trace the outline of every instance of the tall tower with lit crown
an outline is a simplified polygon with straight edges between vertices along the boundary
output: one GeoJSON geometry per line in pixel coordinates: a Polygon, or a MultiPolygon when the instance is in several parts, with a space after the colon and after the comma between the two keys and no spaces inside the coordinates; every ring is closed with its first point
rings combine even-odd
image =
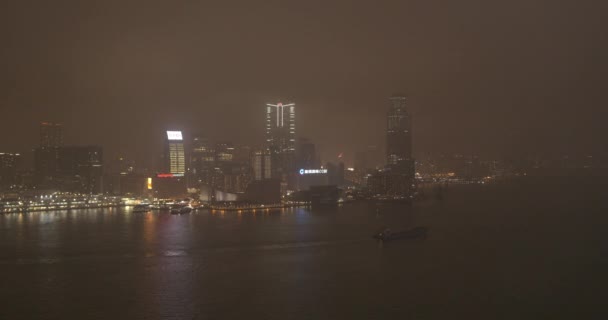
{"type": "Polygon", "coordinates": [[[295,124],[295,103],[284,104],[280,102],[276,104],[266,104],[266,149],[272,154],[273,170],[273,177],[278,178],[284,178],[285,175],[295,174],[296,129],[295,124]]]}
{"type": "Polygon", "coordinates": [[[166,173],[177,175],[184,175],[186,170],[185,161],[185,156],[183,136],[181,131],[166,131],[167,139],[165,145],[165,167],[166,173]]]}

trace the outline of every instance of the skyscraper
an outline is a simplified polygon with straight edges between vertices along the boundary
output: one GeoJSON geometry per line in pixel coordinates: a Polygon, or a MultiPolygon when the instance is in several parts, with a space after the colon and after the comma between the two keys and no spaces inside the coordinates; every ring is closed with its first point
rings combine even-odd
{"type": "Polygon", "coordinates": [[[165,159],[165,173],[169,173],[175,175],[184,175],[185,171],[186,171],[185,160],[184,143],[181,131],[167,131],[167,139],[165,145],[165,151],[164,155],[165,159]]]}
{"type": "Polygon", "coordinates": [[[102,193],[103,189],[103,151],[101,146],[68,146],[59,148],[59,154],[57,166],[57,173],[55,177],[60,183],[60,187],[64,190],[92,194],[102,193]]]}
{"type": "Polygon", "coordinates": [[[253,155],[253,164],[254,180],[258,181],[263,180],[272,179],[272,165],[271,155],[269,151],[256,151],[253,155]]]}
{"type": "Polygon", "coordinates": [[[6,187],[9,187],[17,182],[17,168],[19,164],[21,159],[21,155],[17,153],[0,153],[0,190],[6,187]]]}
{"type": "Polygon", "coordinates": [[[295,103],[285,104],[280,103],[266,105],[266,142],[267,148],[271,153],[273,157],[273,167],[276,162],[276,178],[280,178],[285,179],[285,175],[291,174],[295,174],[295,152],[296,148],[295,107],[295,103]]]}
{"type": "Polygon", "coordinates": [[[387,166],[368,177],[368,186],[373,194],[377,196],[386,197],[394,199],[406,199],[412,196],[415,189],[415,164],[412,154],[412,141],[411,118],[406,109],[406,97],[396,95],[390,98],[390,104],[387,116],[387,143],[386,147],[387,155],[387,166]]]}
{"type": "Polygon", "coordinates": [[[406,98],[402,96],[394,96],[390,98],[390,105],[387,117],[387,144],[386,148],[387,154],[387,163],[389,166],[394,165],[399,165],[405,162],[412,162],[412,141],[411,118],[406,109],[406,98]]]}
{"type": "Polygon", "coordinates": [[[268,147],[276,149],[283,153],[295,153],[296,138],[295,133],[295,103],[285,104],[285,105],[280,102],[277,104],[266,104],[266,139],[268,147]]]}
{"type": "Polygon", "coordinates": [[[192,140],[191,144],[192,148],[190,154],[190,169],[196,186],[201,185],[206,185],[210,186],[213,185],[213,176],[215,165],[216,150],[208,139],[199,135],[195,135],[192,140]]]}
{"type": "Polygon", "coordinates": [[[296,165],[297,169],[310,169],[320,167],[317,159],[316,150],[315,144],[307,139],[303,138],[299,138],[296,153],[296,165]]]}
{"type": "Polygon", "coordinates": [[[63,146],[62,124],[58,123],[48,122],[40,122],[40,147],[45,148],[59,147],[63,146]]]}
{"type": "Polygon", "coordinates": [[[59,154],[59,150],[63,145],[63,139],[62,124],[51,122],[40,122],[40,145],[34,150],[35,172],[36,181],[39,186],[44,185],[48,185],[50,179],[57,174],[59,154]]]}

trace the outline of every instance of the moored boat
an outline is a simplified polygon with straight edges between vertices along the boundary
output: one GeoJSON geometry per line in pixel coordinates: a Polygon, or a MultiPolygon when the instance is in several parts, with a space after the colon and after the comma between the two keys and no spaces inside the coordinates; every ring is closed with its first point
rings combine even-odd
{"type": "Polygon", "coordinates": [[[416,227],[411,229],[397,232],[392,232],[389,228],[385,228],[372,236],[373,238],[384,241],[394,240],[401,239],[410,239],[425,238],[427,237],[428,229],[427,227],[416,227]]]}
{"type": "Polygon", "coordinates": [[[134,205],[132,212],[146,212],[150,211],[150,205],[148,204],[139,204],[135,206],[134,205]]]}

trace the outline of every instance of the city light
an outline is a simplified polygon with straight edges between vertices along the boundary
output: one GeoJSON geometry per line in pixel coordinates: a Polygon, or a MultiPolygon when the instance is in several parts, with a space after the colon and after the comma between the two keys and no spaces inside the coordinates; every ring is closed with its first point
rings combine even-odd
{"type": "Polygon", "coordinates": [[[319,174],[327,174],[327,169],[300,169],[299,172],[300,175],[304,175],[319,174]]]}
{"type": "Polygon", "coordinates": [[[167,139],[170,140],[179,140],[179,141],[183,140],[182,132],[180,131],[167,131],[167,139]]]}

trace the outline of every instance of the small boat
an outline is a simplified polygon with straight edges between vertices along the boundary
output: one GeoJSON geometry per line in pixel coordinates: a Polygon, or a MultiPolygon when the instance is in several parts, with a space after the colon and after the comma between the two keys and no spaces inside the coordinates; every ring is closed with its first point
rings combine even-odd
{"type": "Polygon", "coordinates": [[[193,211],[193,207],[192,207],[188,205],[186,206],[185,206],[181,208],[180,207],[180,212],[178,213],[183,214],[187,214],[192,212],[193,211]]]}
{"type": "Polygon", "coordinates": [[[175,205],[177,206],[173,206],[170,211],[171,214],[186,214],[191,213],[193,209],[191,206],[187,205],[175,205]]]}
{"type": "Polygon", "coordinates": [[[427,227],[416,227],[411,229],[397,232],[392,232],[390,229],[386,228],[373,235],[372,237],[379,240],[385,241],[401,239],[414,239],[421,238],[425,239],[427,237],[428,229],[427,227]]]}
{"type": "Polygon", "coordinates": [[[135,206],[134,207],[132,211],[133,212],[148,212],[150,209],[150,205],[148,204],[140,204],[135,206]]]}

